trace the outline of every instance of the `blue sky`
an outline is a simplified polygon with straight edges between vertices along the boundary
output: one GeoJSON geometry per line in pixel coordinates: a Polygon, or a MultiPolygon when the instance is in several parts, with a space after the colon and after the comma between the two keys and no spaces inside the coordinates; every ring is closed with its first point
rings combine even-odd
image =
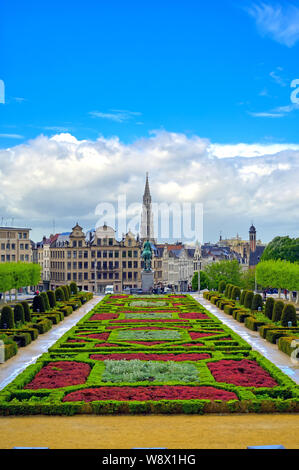
{"type": "Polygon", "coordinates": [[[95,206],[102,201],[116,201],[118,194],[126,194],[129,203],[140,202],[143,193],[145,172],[149,170],[153,201],[201,202],[205,207],[204,241],[217,241],[220,231],[223,235],[248,237],[248,227],[254,222],[261,240],[268,241],[276,235],[298,236],[299,214],[299,136],[298,129],[299,107],[299,1],[218,0],[212,1],[103,1],[12,1],[2,4],[0,15],[0,33],[1,53],[0,78],[5,86],[5,99],[0,100],[0,217],[19,225],[31,225],[33,240],[51,233],[54,219],[57,231],[68,231],[78,220],[85,230],[95,225],[95,206]]]}
{"type": "MultiPolygon", "coordinates": [[[[267,34],[259,28],[257,2],[224,0],[211,2],[195,1],[90,1],[12,1],[2,6],[1,21],[2,60],[0,78],[5,82],[6,104],[1,106],[0,147],[5,148],[41,134],[50,135],[58,131],[69,131],[78,138],[96,139],[99,134],[106,136],[117,135],[123,142],[130,142],[154,129],[195,134],[219,143],[254,142],[299,142],[298,121],[299,111],[286,112],[281,116],[271,116],[272,111],[290,105],[291,81],[299,77],[298,60],[299,43],[285,45],[267,34]]],[[[285,16],[291,16],[290,6],[282,11],[285,16]]],[[[274,7],[277,3],[267,2],[274,7]]]]}

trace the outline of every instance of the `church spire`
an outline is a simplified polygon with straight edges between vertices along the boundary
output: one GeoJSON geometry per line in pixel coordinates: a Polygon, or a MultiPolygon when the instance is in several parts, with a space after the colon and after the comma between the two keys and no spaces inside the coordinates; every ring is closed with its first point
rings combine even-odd
{"type": "Polygon", "coordinates": [[[146,172],[146,180],[143,198],[143,203],[141,219],[141,241],[147,240],[154,241],[153,217],[152,211],[151,197],[149,185],[148,172],[146,172]]]}

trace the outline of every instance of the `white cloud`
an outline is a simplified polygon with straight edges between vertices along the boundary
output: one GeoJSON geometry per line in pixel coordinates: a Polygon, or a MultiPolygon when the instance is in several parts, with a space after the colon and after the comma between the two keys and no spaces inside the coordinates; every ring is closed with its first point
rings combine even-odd
{"type": "Polygon", "coordinates": [[[279,4],[273,5],[269,3],[260,2],[253,4],[251,8],[247,9],[247,13],[255,19],[258,30],[264,36],[268,36],[277,42],[288,47],[294,46],[299,41],[299,8],[289,2],[285,2],[281,5],[279,4]]]}
{"type": "Polygon", "coordinates": [[[25,137],[19,134],[2,133],[0,135],[0,138],[5,138],[18,139],[22,139],[25,137]]]}
{"type": "Polygon", "coordinates": [[[106,112],[92,111],[88,113],[92,116],[92,117],[106,119],[121,123],[132,119],[137,116],[141,116],[141,113],[132,111],[112,109],[110,112],[106,112]]]}
{"type": "Polygon", "coordinates": [[[55,218],[56,231],[69,231],[77,221],[86,229],[96,225],[95,207],[101,202],[116,202],[119,195],[125,193],[128,205],[141,202],[144,189],[145,174],[148,170],[153,202],[199,202],[204,204],[205,223],[204,227],[206,240],[215,238],[223,228],[229,236],[239,232],[246,236],[251,220],[255,221],[261,237],[271,238],[283,229],[291,231],[298,227],[299,217],[298,203],[299,199],[299,144],[240,144],[224,145],[210,142],[197,136],[189,137],[184,134],[160,131],[129,144],[124,144],[116,137],[108,139],[101,137],[95,141],[77,139],[74,135],[63,133],[50,137],[40,136],[26,143],[0,151],[0,176],[1,180],[0,211],[2,217],[14,218],[16,225],[29,224],[34,230],[32,237],[36,240],[44,234],[48,235],[52,230],[52,222],[55,218]],[[267,228],[275,222],[276,227],[267,228]]]}

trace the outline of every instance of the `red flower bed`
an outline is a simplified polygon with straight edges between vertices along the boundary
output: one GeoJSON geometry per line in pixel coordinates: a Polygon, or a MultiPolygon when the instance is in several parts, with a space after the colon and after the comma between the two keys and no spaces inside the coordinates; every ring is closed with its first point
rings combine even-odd
{"type": "Polygon", "coordinates": [[[215,388],[211,386],[166,386],[130,387],[126,386],[122,387],[109,387],[92,388],[84,389],[69,393],[63,398],[62,402],[79,401],[83,401],[88,402],[100,400],[110,400],[129,401],[133,400],[144,401],[153,400],[155,401],[168,399],[169,400],[181,400],[200,399],[221,400],[226,401],[234,399],[238,399],[237,395],[233,392],[228,391],[215,388]]]}
{"type": "Polygon", "coordinates": [[[216,362],[212,362],[207,364],[216,381],[221,382],[234,384],[239,386],[256,387],[274,387],[278,385],[276,381],[270,376],[271,375],[254,361],[245,359],[239,361],[235,360],[227,360],[223,359],[216,362]]]}
{"type": "Polygon", "coordinates": [[[102,360],[100,361],[109,360],[123,360],[121,359],[131,360],[138,359],[144,361],[148,360],[153,361],[157,360],[158,361],[196,361],[210,358],[210,354],[204,353],[189,353],[175,354],[171,353],[167,354],[158,354],[152,353],[148,354],[144,353],[114,353],[110,354],[93,354],[89,357],[94,360],[102,360]]]}
{"type": "Polygon", "coordinates": [[[187,347],[200,346],[204,346],[204,344],[203,343],[195,342],[193,343],[186,343],[180,344],[180,346],[187,347]]]}
{"type": "Polygon", "coordinates": [[[194,339],[205,337],[212,336],[216,334],[216,332],[200,332],[196,331],[194,332],[190,331],[189,333],[191,338],[194,339]]]}
{"type": "Polygon", "coordinates": [[[91,318],[90,316],[89,321],[104,320],[109,320],[118,318],[119,314],[115,313],[105,313],[101,314],[94,314],[91,318]]]}
{"type": "Polygon", "coordinates": [[[102,342],[104,343],[99,343],[94,346],[96,347],[122,347],[122,345],[112,343],[102,342]]]}
{"type": "Polygon", "coordinates": [[[107,340],[110,335],[109,331],[108,333],[99,333],[85,334],[81,334],[77,336],[84,336],[90,338],[98,339],[103,340],[107,340]]]}
{"type": "Polygon", "coordinates": [[[109,298],[112,299],[117,299],[126,298],[129,296],[124,294],[120,294],[118,295],[113,295],[109,298]]]}
{"type": "Polygon", "coordinates": [[[85,383],[86,380],[90,372],[90,366],[86,363],[71,361],[60,361],[56,362],[51,362],[42,368],[31,382],[24,387],[26,389],[38,389],[47,388],[47,389],[63,387],[85,383]]]}
{"type": "Polygon", "coordinates": [[[188,313],[180,313],[179,316],[180,318],[193,319],[209,319],[209,318],[206,314],[198,312],[190,312],[188,313]]]}
{"type": "Polygon", "coordinates": [[[129,310],[119,312],[122,313],[141,313],[147,313],[151,312],[156,313],[174,313],[178,312],[177,308],[175,311],[174,309],[170,310],[153,310],[150,308],[147,310],[141,310],[135,311],[129,310]]]}

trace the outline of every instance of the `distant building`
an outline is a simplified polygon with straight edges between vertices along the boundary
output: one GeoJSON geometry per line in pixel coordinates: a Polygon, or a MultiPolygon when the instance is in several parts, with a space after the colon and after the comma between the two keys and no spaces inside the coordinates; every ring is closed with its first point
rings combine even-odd
{"type": "Polygon", "coordinates": [[[33,262],[32,253],[32,243],[29,236],[31,228],[2,227],[0,227],[0,263],[9,262],[33,262]]]}

